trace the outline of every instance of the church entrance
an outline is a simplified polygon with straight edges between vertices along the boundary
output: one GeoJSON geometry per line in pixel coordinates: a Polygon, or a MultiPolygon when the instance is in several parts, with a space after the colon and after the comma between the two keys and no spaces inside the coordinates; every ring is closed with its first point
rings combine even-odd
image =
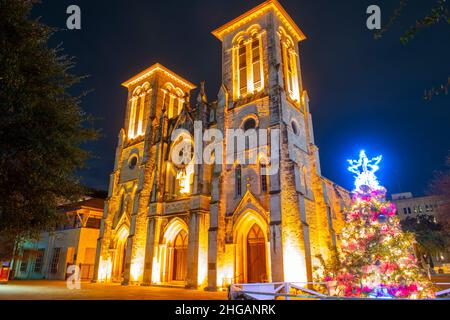
{"type": "Polygon", "coordinates": [[[267,282],[271,280],[270,267],[270,256],[268,236],[268,227],[267,222],[262,214],[252,210],[248,210],[239,216],[233,227],[233,240],[235,247],[234,274],[233,278],[227,279],[230,283],[258,283],[267,282]]]}
{"type": "Polygon", "coordinates": [[[188,243],[187,239],[188,239],[187,233],[182,229],[175,238],[172,250],[172,268],[171,266],[172,271],[171,280],[174,281],[185,281],[187,272],[187,257],[188,243]]]}
{"type": "Polygon", "coordinates": [[[116,243],[114,253],[114,261],[112,279],[114,281],[119,281],[117,282],[123,281],[123,276],[124,276],[126,257],[127,247],[128,229],[122,228],[118,233],[116,240],[116,243]]]}
{"type": "Polygon", "coordinates": [[[161,268],[159,272],[160,276],[159,280],[153,280],[156,282],[165,283],[169,283],[172,285],[184,286],[187,276],[188,252],[188,226],[181,218],[173,218],[168,224],[165,229],[163,242],[160,246],[161,268]]]}
{"type": "Polygon", "coordinates": [[[264,282],[267,277],[266,266],[266,249],[265,238],[262,229],[255,223],[248,234],[247,239],[247,282],[252,283],[257,283],[264,282]]]}

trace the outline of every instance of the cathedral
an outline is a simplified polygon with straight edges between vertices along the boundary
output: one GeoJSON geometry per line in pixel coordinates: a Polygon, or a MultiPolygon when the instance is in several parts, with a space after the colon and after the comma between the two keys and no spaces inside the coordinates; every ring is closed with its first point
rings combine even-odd
{"type": "Polygon", "coordinates": [[[109,195],[105,205],[97,247],[94,281],[144,285],[166,285],[218,290],[234,283],[311,282],[322,258],[327,259],[331,247],[339,243],[339,233],[344,223],[344,211],[350,200],[349,192],[321,175],[318,147],[315,143],[308,95],[302,83],[298,43],[306,37],[277,0],[269,0],[211,32],[222,44],[222,82],[216,100],[208,101],[203,82],[198,87],[160,64],[155,64],[123,83],[128,92],[124,125],[119,134],[113,172],[110,176],[109,195]],[[234,134],[225,133],[231,129],[234,134]]]}

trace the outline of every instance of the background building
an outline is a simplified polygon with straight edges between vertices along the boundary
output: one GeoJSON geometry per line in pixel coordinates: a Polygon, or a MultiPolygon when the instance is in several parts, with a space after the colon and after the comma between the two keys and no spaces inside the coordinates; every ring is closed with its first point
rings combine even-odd
{"type": "Polygon", "coordinates": [[[16,259],[13,263],[13,277],[16,279],[36,279],[65,280],[68,265],[76,265],[80,267],[80,275],[82,280],[92,280],[94,272],[95,255],[101,220],[105,200],[97,198],[88,198],[84,200],[73,204],[64,205],[59,208],[63,219],[54,232],[42,232],[38,241],[29,241],[20,245],[16,253],[16,259]]]}
{"type": "MultiPolygon", "coordinates": [[[[396,205],[397,213],[401,220],[405,220],[409,218],[416,218],[421,215],[426,215],[434,217],[434,220],[439,223],[444,224],[448,222],[448,218],[443,214],[448,206],[448,200],[442,196],[428,196],[414,197],[411,192],[405,192],[403,193],[392,194],[392,202],[396,205]]],[[[432,258],[434,269],[440,273],[450,273],[450,258],[449,251],[447,250],[442,252],[433,254],[432,258]]]]}
{"type": "Polygon", "coordinates": [[[416,217],[423,214],[430,215],[434,216],[438,221],[440,211],[439,208],[443,204],[444,198],[440,196],[429,196],[413,197],[413,193],[409,192],[402,193],[392,194],[392,201],[396,206],[398,215],[402,221],[403,220],[409,217],[416,217]]]}

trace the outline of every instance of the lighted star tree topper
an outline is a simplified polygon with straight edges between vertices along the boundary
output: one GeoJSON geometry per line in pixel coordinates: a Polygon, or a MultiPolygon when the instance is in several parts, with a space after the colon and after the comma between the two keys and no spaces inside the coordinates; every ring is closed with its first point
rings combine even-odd
{"type": "Polygon", "coordinates": [[[323,273],[330,289],[331,295],[342,296],[380,298],[434,298],[434,291],[430,281],[426,277],[423,271],[418,267],[412,244],[414,239],[411,234],[402,232],[394,205],[385,200],[386,189],[380,185],[375,174],[380,168],[381,156],[369,159],[364,151],[360,151],[359,160],[349,160],[349,171],[355,174],[355,188],[353,192],[352,207],[345,212],[346,224],[342,231],[341,242],[336,261],[332,261],[329,265],[324,267],[323,273]]]}
{"type": "Polygon", "coordinates": [[[364,150],[360,150],[359,160],[347,160],[350,165],[348,168],[349,171],[355,174],[355,191],[357,192],[364,191],[364,189],[376,190],[380,190],[385,188],[380,187],[378,180],[375,174],[379,169],[379,164],[382,159],[381,155],[376,157],[369,160],[364,150]]]}

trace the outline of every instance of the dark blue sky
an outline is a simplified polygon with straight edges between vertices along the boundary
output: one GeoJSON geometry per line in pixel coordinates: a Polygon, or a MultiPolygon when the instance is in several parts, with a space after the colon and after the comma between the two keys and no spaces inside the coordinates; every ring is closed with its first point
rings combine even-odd
{"type": "MultiPolygon", "coordinates": [[[[360,149],[365,148],[369,155],[384,154],[379,177],[390,193],[405,191],[422,194],[434,170],[441,169],[450,146],[450,96],[439,96],[428,102],[422,100],[423,90],[447,81],[450,71],[450,27],[444,23],[422,30],[413,41],[406,45],[400,44],[399,37],[415,20],[421,18],[435,1],[412,0],[404,13],[390,31],[376,42],[366,27],[366,8],[373,3],[381,6],[384,24],[398,4],[397,0],[381,1],[349,0],[344,1],[324,0],[279,0],[309,39],[300,44],[301,63],[304,86],[309,92],[316,139],[320,152],[323,175],[347,188],[352,188],[353,178],[346,170],[346,158],[356,158],[360,149]]],[[[95,125],[102,130],[103,137],[87,146],[96,157],[89,161],[89,169],[82,172],[84,182],[93,187],[106,189],[113,165],[118,133],[123,124],[126,101],[126,90],[120,86],[122,82],[158,61],[196,84],[205,79],[209,99],[214,100],[220,86],[221,70],[221,43],[211,35],[211,31],[262,2],[262,0],[194,0],[190,1],[112,0],[107,1],[77,0],[44,0],[32,12],[50,26],[65,28],[67,5],[78,4],[82,11],[82,31],[60,31],[52,39],[53,45],[62,42],[67,54],[75,56],[77,62],[76,73],[91,75],[73,91],[95,90],[83,100],[83,108],[98,118],[95,125]]]]}

